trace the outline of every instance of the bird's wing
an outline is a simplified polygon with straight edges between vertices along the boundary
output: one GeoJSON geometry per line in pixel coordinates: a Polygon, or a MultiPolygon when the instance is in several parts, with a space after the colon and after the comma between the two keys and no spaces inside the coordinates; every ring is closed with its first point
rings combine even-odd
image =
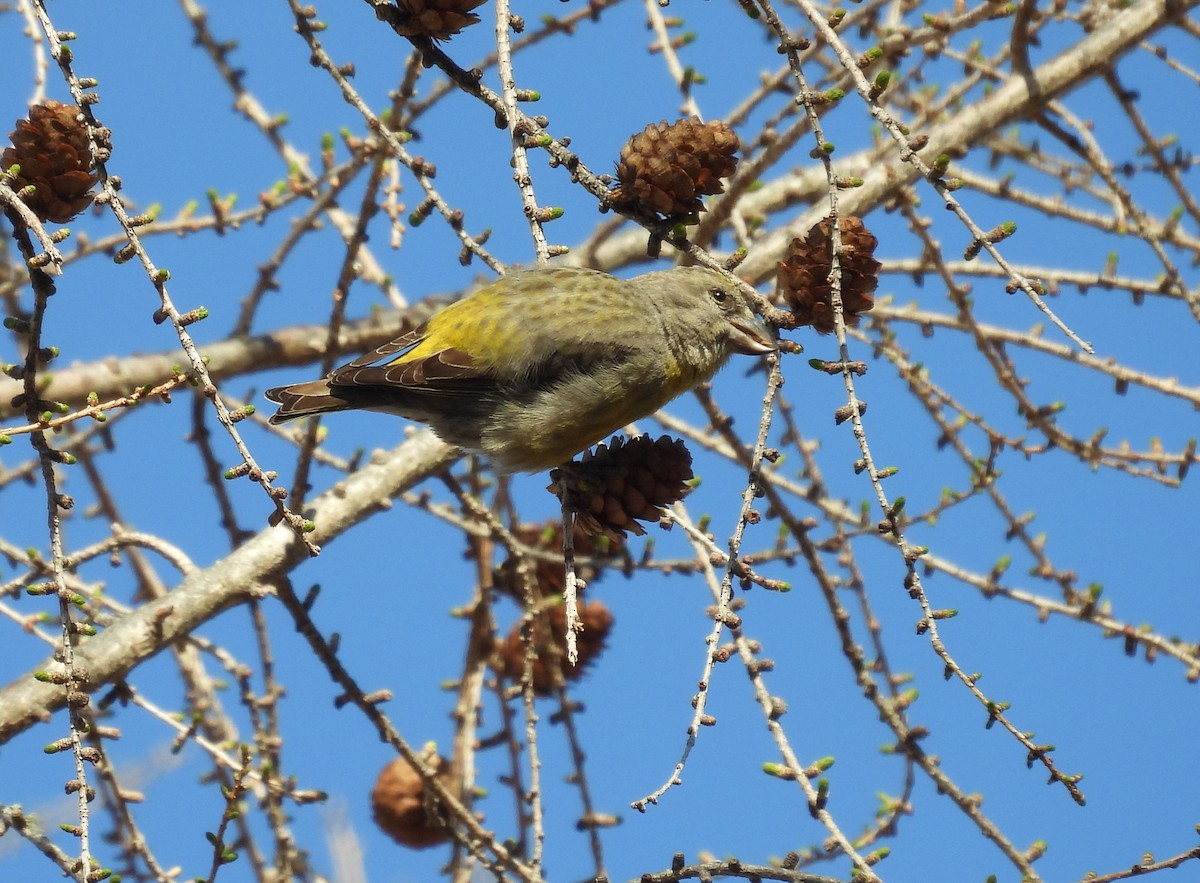
{"type": "Polygon", "coordinates": [[[489,391],[494,386],[469,353],[452,347],[426,355],[406,358],[403,354],[419,345],[426,337],[426,325],[422,325],[334,370],[328,377],[331,387],[380,388],[401,389],[416,392],[479,394],[489,391]],[[397,358],[385,361],[398,354],[397,358]]]}
{"type": "Polygon", "coordinates": [[[331,379],[336,375],[349,370],[369,366],[379,361],[416,345],[424,339],[427,325],[423,324],[391,341],[363,354],[351,362],[336,369],[331,375],[331,379]]]}
{"type": "Polygon", "coordinates": [[[628,347],[614,340],[606,322],[581,321],[568,324],[565,334],[562,324],[548,320],[568,314],[580,299],[600,298],[602,308],[611,308],[612,289],[619,281],[593,270],[568,270],[524,276],[523,287],[482,294],[489,297],[491,309],[481,318],[476,301],[469,299],[450,306],[421,326],[333,371],[329,377],[332,387],[388,387],[421,394],[462,396],[485,396],[499,393],[503,377],[509,394],[514,392],[513,386],[532,388],[553,377],[583,372],[598,362],[618,361],[626,356],[628,347]],[[454,346],[432,351],[427,339],[431,327],[440,322],[454,322],[461,336],[474,341],[473,353],[454,346]],[[516,366],[512,354],[513,342],[518,341],[523,354],[538,354],[516,366]],[[578,291],[583,282],[591,291],[578,291]]]}
{"type": "Polygon", "coordinates": [[[416,392],[477,394],[491,390],[496,385],[478,366],[469,354],[457,349],[446,349],[425,357],[399,361],[381,365],[364,365],[357,367],[352,363],[332,373],[329,380],[333,386],[384,387],[416,392]]]}

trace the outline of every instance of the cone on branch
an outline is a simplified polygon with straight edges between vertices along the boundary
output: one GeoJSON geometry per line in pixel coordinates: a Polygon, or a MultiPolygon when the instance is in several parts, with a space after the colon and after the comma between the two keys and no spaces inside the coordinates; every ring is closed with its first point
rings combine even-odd
{"type": "MultiPolygon", "coordinates": [[[[795,238],[789,245],[785,259],[778,264],[778,283],[781,294],[799,320],[798,325],[812,325],[818,333],[827,334],[835,330],[831,286],[828,278],[832,265],[832,219],[827,217],[815,225],[804,238],[795,238]]],[[[861,314],[872,309],[874,302],[872,295],[878,285],[878,274],[881,264],[872,257],[878,241],[858,216],[846,216],[838,219],[842,248],[839,259],[841,274],[841,296],[843,315],[846,325],[857,325],[861,314]]]]}
{"type": "Polygon", "coordinates": [[[655,214],[675,220],[704,210],[702,196],[723,193],[721,179],[733,174],[737,164],[736,152],[740,145],[739,138],[730,126],[721,121],[702,122],[695,119],[683,119],[671,124],[664,121],[649,125],[641,132],[632,136],[623,147],[616,168],[618,186],[609,197],[609,204],[616,210],[638,215],[655,214]]]}
{"type": "MultiPolygon", "coordinates": [[[[516,538],[526,545],[546,553],[546,558],[531,559],[529,563],[537,589],[537,597],[545,598],[562,594],[565,586],[565,566],[562,558],[563,540],[561,522],[556,518],[542,524],[528,523],[518,525],[511,530],[516,538]]],[[[577,558],[614,559],[621,557],[624,543],[612,540],[606,536],[589,534],[576,523],[573,534],[573,548],[577,558]]],[[[496,588],[520,600],[524,599],[524,587],[519,568],[522,562],[521,556],[511,555],[494,570],[493,578],[496,588]]],[[[577,561],[576,572],[583,581],[590,582],[601,572],[595,567],[577,561]]]]}
{"type": "Polygon", "coordinates": [[[642,536],[646,531],[637,521],[658,521],[664,508],[681,499],[690,489],[687,483],[693,478],[690,453],[682,441],[663,436],[655,441],[645,434],[631,439],[619,436],[584,453],[580,460],[572,461],[551,471],[552,484],[546,489],[559,497],[574,514],[576,522],[584,532],[620,541],[629,533],[642,536]]]}
{"type": "Polygon", "coordinates": [[[480,21],[480,17],[471,11],[482,4],[484,0],[395,0],[399,14],[395,20],[397,33],[408,37],[425,36],[437,41],[444,41],[459,33],[465,28],[480,21]]]}
{"type": "MultiPolygon", "coordinates": [[[[583,628],[576,636],[577,660],[573,666],[567,658],[565,646],[566,624],[566,607],[560,598],[545,605],[536,615],[532,624],[531,638],[535,658],[532,665],[532,688],[537,695],[545,696],[552,695],[555,685],[554,666],[560,672],[564,681],[577,680],[601,655],[613,624],[612,614],[601,601],[593,601],[579,606],[579,621],[583,628]]],[[[521,683],[524,671],[526,646],[521,633],[523,624],[518,621],[498,647],[498,668],[513,683],[521,683]]]]}
{"type": "MultiPolygon", "coordinates": [[[[424,783],[412,765],[403,757],[398,757],[385,767],[378,777],[371,794],[372,816],[379,827],[400,844],[415,849],[423,849],[447,842],[451,838],[444,823],[430,814],[429,810],[432,805],[427,796],[424,783]]],[[[452,791],[449,761],[437,754],[431,745],[426,748],[422,759],[434,772],[439,781],[452,791]]]]}
{"type": "Polygon", "coordinates": [[[68,222],[92,203],[90,190],[98,181],[86,123],[78,119],[79,107],[52,100],[31,107],[28,118],[15,121],[16,128],[9,135],[13,145],[4,150],[0,162],[0,169],[6,172],[15,165],[20,168],[10,186],[18,192],[32,184],[35,189],[22,197],[25,204],[41,221],[59,224],[68,222]]]}

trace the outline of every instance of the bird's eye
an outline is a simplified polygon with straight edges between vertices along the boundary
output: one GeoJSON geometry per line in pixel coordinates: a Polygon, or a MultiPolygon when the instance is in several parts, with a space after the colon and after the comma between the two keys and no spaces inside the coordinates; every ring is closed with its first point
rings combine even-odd
{"type": "Polygon", "coordinates": [[[718,288],[714,288],[710,290],[710,294],[716,304],[722,304],[726,301],[728,294],[725,290],[718,288]]]}

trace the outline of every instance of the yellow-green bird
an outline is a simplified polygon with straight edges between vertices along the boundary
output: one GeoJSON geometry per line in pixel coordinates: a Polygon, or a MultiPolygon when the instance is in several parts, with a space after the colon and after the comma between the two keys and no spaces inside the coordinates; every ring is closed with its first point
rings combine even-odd
{"type": "Polygon", "coordinates": [[[733,353],[763,355],[776,348],[770,329],[754,315],[737,287],[715,271],[696,266],[649,273],[627,280],[588,269],[548,268],[514,271],[433,315],[425,324],[337,369],[325,379],[269,389],[264,395],[281,406],[269,422],[346,409],[380,410],[427,424],[447,443],[484,453],[500,473],[551,469],[629,423],[649,415],[680,394],[711,378],[733,353]]]}

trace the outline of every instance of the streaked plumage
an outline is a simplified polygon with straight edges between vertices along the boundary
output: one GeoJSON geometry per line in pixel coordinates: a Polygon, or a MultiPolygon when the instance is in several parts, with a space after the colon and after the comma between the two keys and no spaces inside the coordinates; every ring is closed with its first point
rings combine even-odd
{"type": "Polygon", "coordinates": [[[775,347],[769,329],[753,314],[737,288],[711,269],[692,267],[649,273],[627,281],[586,269],[550,268],[513,272],[438,312],[422,326],[333,371],[326,379],[269,389],[265,396],[281,405],[271,422],[350,408],[384,411],[429,424],[444,441],[485,453],[500,472],[545,470],[557,465],[630,422],[651,414],[681,393],[710,378],[733,353],[765,354],[775,347]]]}

